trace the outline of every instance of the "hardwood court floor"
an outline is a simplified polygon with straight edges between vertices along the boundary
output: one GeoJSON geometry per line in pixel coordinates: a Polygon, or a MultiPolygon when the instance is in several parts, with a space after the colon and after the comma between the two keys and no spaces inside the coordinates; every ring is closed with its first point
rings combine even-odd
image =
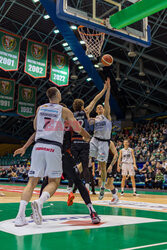
{"type": "MultiPolygon", "coordinates": [[[[97,196],[91,196],[94,206],[101,218],[101,225],[92,225],[89,217],[87,208],[83,203],[79,194],[76,194],[75,202],[72,207],[67,207],[66,203],[67,195],[66,190],[60,188],[57,193],[49,202],[45,203],[43,210],[44,221],[42,225],[38,226],[33,223],[30,217],[31,209],[29,204],[26,212],[28,219],[29,225],[18,229],[14,225],[14,221],[19,205],[20,195],[23,189],[22,185],[8,185],[0,184],[0,191],[5,193],[6,197],[0,197],[0,234],[1,250],[49,250],[55,249],[76,250],[83,249],[90,250],[97,249],[95,250],[144,249],[167,249],[167,195],[164,193],[145,194],[141,192],[139,196],[133,197],[131,193],[126,193],[124,197],[120,197],[120,201],[118,205],[114,206],[108,205],[111,198],[110,192],[105,194],[104,200],[99,201],[97,196]]],[[[38,197],[39,191],[38,187],[33,196],[33,200],[38,197]]]]}

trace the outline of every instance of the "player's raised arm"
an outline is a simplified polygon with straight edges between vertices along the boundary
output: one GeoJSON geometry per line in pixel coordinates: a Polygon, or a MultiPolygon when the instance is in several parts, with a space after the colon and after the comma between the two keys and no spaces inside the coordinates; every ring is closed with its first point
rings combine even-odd
{"type": "Polygon", "coordinates": [[[64,120],[68,121],[73,130],[82,136],[85,141],[89,142],[91,138],[88,132],[84,129],[82,127],[79,123],[74,117],[73,113],[67,108],[63,108],[62,111],[62,116],[64,120]]]}
{"type": "Polygon", "coordinates": [[[34,132],[30,137],[27,142],[23,145],[24,146],[16,150],[15,151],[13,155],[14,157],[19,154],[22,156],[24,155],[26,150],[35,140],[35,138],[36,132],[34,132]]]}
{"type": "Polygon", "coordinates": [[[105,112],[104,114],[107,119],[110,120],[111,120],[110,109],[109,98],[110,100],[110,93],[111,89],[110,82],[110,78],[108,77],[106,81],[105,85],[107,85],[107,90],[105,98],[105,102],[104,106],[105,112]]]}
{"type": "Polygon", "coordinates": [[[107,89],[107,84],[104,84],[104,88],[103,89],[100,93],[95,96],[95,97],[85,109],[86,114],[89,115],[95,106],[96,104],[102,97],[105,93],[107,89]]]}

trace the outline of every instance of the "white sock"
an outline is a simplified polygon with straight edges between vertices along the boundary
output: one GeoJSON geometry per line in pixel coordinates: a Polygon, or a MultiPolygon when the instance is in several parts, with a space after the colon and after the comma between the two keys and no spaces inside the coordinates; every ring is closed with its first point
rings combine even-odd
{"type": "Polygon", "coordinates": [[[21,216],[25,217],[25,213],[26,207],[28,203],[27,201],[23,200],[21,200],[20,203],[18,214],[17,216],[21,216]]]}
{"type": "Polygon", "coordinates": [[[73,187],[67,187],[67,191],[69,195],[73,190],[73,187]]]}
{"type": "Polygon", "coordinates": [[[117,198],[117,194],[113,194],[113,198],[117,198]]]}
{"type": "Polygon", "coordinates": [[[121,191],[124,192],[124,188],[121,188],[121,191]]]}
{"type": "Polygon", "coordinates": [[[85,186],[89,192],[89,183],[86,183],[85,186]]]}
{"type": "Polygon", "coordinates": [[[133,188],[133,192],[136,192],[136,188],[133,188]]]}
{"type": "Polygon", "coordinates": [[[90,214],[92,213],[90,212],[95,212],[95,211],[92,204],[90,203],[88,204],[87,205],[88,209],[90,214]]]}
{"type": "Polygon", "coordinates": [[[41,206],[42,207],[43,207],[43,203],[47,201],[50,197],[50,194],[48,192],[44,191],[39,199],[37,200],[41,206]]]}

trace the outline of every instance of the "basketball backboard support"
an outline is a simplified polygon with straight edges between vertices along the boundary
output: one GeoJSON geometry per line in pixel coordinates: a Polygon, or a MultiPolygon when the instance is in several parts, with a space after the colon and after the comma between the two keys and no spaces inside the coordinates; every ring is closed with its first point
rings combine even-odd
{"type": "Polygon", "coordinates": [[[82,25],[95,30],[102,32],[129,42],[137,44],[144,47],[149,47],[151,44],[151,36],[150,27],[148,24],[148,18],[144,18],[144,19],[124,28],[124,29],[119,30],[112,28],[109,22],[109,17],[117,12],[122,10],[124,8],[128,7],[138,1],[138,0],[91,0],[56,0],[56,13],[58,18],[74,23],[77,25],[82,25]]]}

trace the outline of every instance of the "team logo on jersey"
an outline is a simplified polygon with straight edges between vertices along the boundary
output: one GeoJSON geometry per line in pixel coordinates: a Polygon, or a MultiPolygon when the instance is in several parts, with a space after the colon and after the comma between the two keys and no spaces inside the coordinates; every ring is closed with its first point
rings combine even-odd
{"type": "Polygon", "coordinates": [[[8,95],[10,92],[12,87],[10,82],[8,81],[1,80],[0,83],[0,92],[5,95],[8,95]]]}
{"type": "Polygon", "coordinates": [[[54,58],[56,66],[60,69],[64,68],[66,62],[65,57],[65,56],[57,54],[56,54],[54,58]]]}
{"type": "Polygon", "coordinates": [[[4,35],[2,38],[2,42],[3,48],[6,50],[4,51],[11,52],[16,48],[17,43],[15,38],[7,35],[4,35]]]}
{"type": "Polygon", "coordinates": [[[34,58],[38,60],[39,60],[43,57],[44,53],[44,47],[40,45],[36,44],[32,44],[31,48],[31,52],[34,58]]]}
{"type": "Polygon", "coordinates": [[[22,97],[26,102],[30,102],[31,101],[33,97],[33,93],[32,89],[24,88],[22,90],[22,97]]]}

